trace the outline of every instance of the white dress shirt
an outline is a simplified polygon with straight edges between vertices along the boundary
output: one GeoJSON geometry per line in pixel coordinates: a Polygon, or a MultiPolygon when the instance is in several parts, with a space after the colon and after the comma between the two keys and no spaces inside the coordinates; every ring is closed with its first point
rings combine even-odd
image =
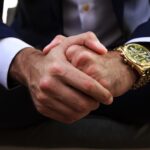
{"type": "Polygon", "coordinates": [[[102,43],[106,46],[108,46],[115,42],[115,41],[121,37],[121,31],[117,23],[117,20],[113,10],[112,4],[112,0],[62,0],[64,1],[63,5],[64,11],[64,19],[63,17],[64,23],[64,33],[69,36],[81,33],[88,31],[92,31],[96,33],[102,43]]]}
{"type": "MultiPolygon", "coordinates": [[[[63,0],[63,13],[64,29],[64,33],[69,36],[74,35],[88,31],[92,31],[96,33],[102,43],[106,46],[108,46],[114,42],[120,37],[122,33],[117,24],[116,16],[115,15],[113,11],[112,3],[112,0],[63,0]]],[[[29,47],[31,46],[28,44],[18,39],[9,37],[11,38],[0,39],[0,84],[1,84],[7,88],[8,88],[8,86],[7,81],[9,68],[12,61],[18,52],[24,48],[29,47]]],[[[135,39],[130,42],[133,42],[146,41],[150,42],[150,38],[143,38],[141,39],[135,39]]]]}

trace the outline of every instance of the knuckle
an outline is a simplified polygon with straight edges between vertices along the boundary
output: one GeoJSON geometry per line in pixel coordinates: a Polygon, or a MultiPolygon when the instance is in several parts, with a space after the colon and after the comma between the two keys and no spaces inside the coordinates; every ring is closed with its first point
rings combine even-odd
{"type": "Polygon", "coordinates": [[[83,84],[83,86],[86,92],[91,93],[91,91],[95,88],[95,84],[92,82],[88,80],[87,82],[86,80],[83,84]]]}
{"type": "Polygon", "coordinates": [[[99,67],[95,64],[90,65],[86,70],[86,72],[89,76],[90,75],[95,78],[94,75],[96,75],[97,73],[100,78],[100,75],[101,75],[99,71],[99,67]],[[98,73],[99,73],[99,74],[98,74],[98,73]]]}
{"type": "Polygon", "coordinates": [[[76,45],[72,45],[74,46],[71,46],[67,49],[66,54],[67,58],[70,60],[74,54],[76,51],[77,53],[77,51],[79,47],[76,45]]]}
{"type": "Polygon", "coordinates": [[[37,101],[41,104],[45,104],[47,100],[47,98],[43,93],[39,93],[38,95],[37,93],[36,99],[37,97],[37,101]]]}
{"type": "Polygon", "coordinates": [[[54,85],[55,87],[54,79],[53,78],[49,76],[50,77],[45,77],[40,80],[40,82],[39,86],[42,92],[44,89],[44,91],[47,90],[49,91],[53,90],[54,85]]]}
{"type": "Polygon", "coordinates": [[[78,104],[77,111],[82,114],[85,113],[87,113],[89,110],[89,106],[88,102],[84,102],[86,101],[82,102],[81,102],[78,104]]]}
{"type": "Polygon", "coordinates": [[[59,41],[60,41],[64,39],[64,36],[62,35],[58,35],[54,38],[59,41]]]}
{"type": "Polygon", "coordinates": [[[95,33],[91,31],[89,31],[85,34],[87,34],[88,38],[92,39],[96,37],[95,33]]]}
{"type": "Polygon", "coordinates": [[[85,72],[86,70],[86,69],[94,63],[95,65],[94,61],[94,57],[92,57],[91,53],[86,51],[81,52],[83,51],[81,51],[77,57],[76,56],[75,66],[79,68],[81,67],[81,70],[82,68],[85,72]]]}
{"type": "Polygon", "coordinates": [[[49,84],[49,78],[45,77],[44,77],[40,79],[40,84],[39,85],[41,90],[46,89],[48,88],[49,84]]]}
{"type": "Polygon", "coordinates": [[[49,68],[51,74],[54,75],[63,76],[65,74],[65,70],[63,66],[59,63],[54,63],[50,66],[50,70],[49,68]]]}
{"type": "Polygon", "coordinates": [[[76,51],[79,47],[78,45],[73,45],[69,47],[68,50],[72,51],[76,51]]]}
{"type": "Polygon", "coordinates": [[[93,59],[93,58],[90,52],[86,51],[82,51],[79,55],[78,60],[80,61],[84,61],[86,63],[88,61],[94,60],[93,59]]]}

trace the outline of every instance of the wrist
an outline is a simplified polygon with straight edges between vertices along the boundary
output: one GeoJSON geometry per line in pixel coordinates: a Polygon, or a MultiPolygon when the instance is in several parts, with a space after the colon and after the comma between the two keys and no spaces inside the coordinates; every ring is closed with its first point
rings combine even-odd
{"type": "Polygon", "coordinates": [[[130,67],[131,68],[137,72],[138,76],[138,78],[136,82],[133,86],[133,89],[136,89],[141,87],[145,85],[149,82],[150,82],[150,51],[146,47],[141,45],[142,44],[130,43],[132,44],[127,44],[123,46],[116,48],[117,51],[121,51],[121,56],[122,54],[123,59],[130,67]]]}
{"type": "Polygon", "coordinates": [[[32,48],[25,48],[19,52],[15,57],[12,62],[10,66],[9,73],[9,75],[10,79],[16,82],[18,82],[26,86],[27,86],[28,82],[29,74],[30,76],[30,71],[32,68],[32,67],[37,59],[38,56],[41,55],[42,55],[42,53],[36,49],[32,48]]]}
{"type": "Polygon", "coordinates": [[[99,60],[100,65],[98,66],[102,67],[99,69],[104,71],[100,71],[104,73],[100,74],[99,80],[101,84],[111,92],[114,97],[116,97],[120,96],[131,89],[136,80],[137,76],[135,71],[130,68],[130,66],[124,63],[123,58],[121,55],[122,54],[118,51],[109,51],[108,53],[102,56],[99,56],[100,59],[99,60]]]}
{"type": "Polygon", "coordinates": [[[137,79],[138,79],[139,75],[135,69],[134,69],[130,66],[129,66],[122,56],[121,53],[122,52],[116,51],[115,52],[117,57],[118,55],[118,59],[119,58],[123,68],[124,68],[124,73],[126,74],[123,74],[130,78],[130,81],[132,85],[133,86],[137,79]]]}
{"type": "Polygon", "coordinates": [[[111,56],[115,58],[117,62],[116,62],[118,65],[120,72],[120,77],[121,75],[120,81],[117,82],[122,82],[124,84],[125,82],[127,86],[126,89],[129,90],[132,88],[138,78],[139,75],[138,75],[137,71],[130,66],[125,62],[123,57],[122,56],[120,51],[111,51],[113,52],[110,52],[114,54],[111,56]]]}

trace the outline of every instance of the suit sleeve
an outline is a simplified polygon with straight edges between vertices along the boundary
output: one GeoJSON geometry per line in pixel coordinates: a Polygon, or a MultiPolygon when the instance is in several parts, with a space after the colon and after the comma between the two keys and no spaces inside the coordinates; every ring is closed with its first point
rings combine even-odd
{"type": "Polygon", "coordinates": [[[0,24],[0,39],[6,38],[9,37],[17,37],[17,34],[12,30],[14,29],[12,29],[3,23],[1,19],[0,24]]]}
{"type": "Polygon", "coordinates": [[[2,16],[3,8],[4,0],[0,0],[0,39],[6,38],[9,37],[17,37],[17,34],[10,28],[2,22],[2,16]]]}
{"type": "Polygon", "coordinates": [[[8,79],[9,69],[12,62],[15,57],[18,53],[19,52],[23,49],[27,47],[32,47],[23,41],[17,38],[17,34],[9,27],[2,22],[2,8],[3,4],[1,0],[0,3],[0,16],[1,14],[0,23],[0,84],[7,88],[8,88],[9,82],[8,84],[8,79]]]}
{"type": "Polygon", "coordinates": [[[138,42],[146,43],[150,43],[150,18],[148,21],[138,26],[132,34],[129,39],[128,43],[136,42],[140,43],[138,42]]]}

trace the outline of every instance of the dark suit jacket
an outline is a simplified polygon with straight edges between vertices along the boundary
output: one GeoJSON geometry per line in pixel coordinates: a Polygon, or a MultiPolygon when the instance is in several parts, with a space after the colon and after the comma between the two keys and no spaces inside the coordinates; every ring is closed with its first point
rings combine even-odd
{"type": "MultiPolygon", "coordinates": [[[[32,45],[37,47],[41,47],[41,48],[51,41],[55,35],[59,34],[63,34],[62,5],[62,0],[20,0],[16,11],[16,15],[13,23],[10,28],[5,25],[0,21],[0,38],[11,37],[18,37],[22,39],[32,45]]],[[[96,113],[97,113],[125,121],[134,121],[141,122],[150,120],[150,95],[149,93],[150,85],[148,85],[144,88],[140,89],[136,91],[129,92],[126,94],[120,97],[110,106],[102,106],[96,113]]],[[[144,16],[137,16],[137,11],[134,11],[136,5],[138,1],[144,2],[142,0],[112,0],[113,6],[118,20],[118,24],[119,24],[124,36],[124,40],[140,37],[150,37],[150,25],[149,14],[145,13],[144,16]],[[129,19],[132,15],[132,20],[129,21],[125,15],[127,14],[128,8],[133,10],[131,16],[129,14],[129,19]],[[135,18],[139,19],[138,23],[133,21],[135,18]],[[143,17],[148,19],[143,23],[143,17]],[[131,30],[133,24],[135,26],[134,30],[131,30]]],[[[32,120],[35,116],[35,111],[36,112],[31,103],[27,95],[27,92],[22,92],[26,89],[22,88],[24,89],[9,93],[3,90],[0,94],[1,99],[0,118],[2,120],[6,120],[4,116],[8,117],[7,121],[10,122],[17,121],[19,120],[19,124],[22,120],[24,122],[29,119],[24,118],[30,118],[32,120]],[[11,101],[7,99],[9,95],[15,98],[16,94],[20,94],[18,99],[11,101]],[[12,109],[15,105],[20,105],[16,109],[12,109]],[[10,110],[12,113],[13,117],[10,117],[10,110]],[[8,121],[8,120],[12,118],[13,121],[8,121]],[[4,108],[7,107],[8,111],[4,108]],[[7,103],[11,103],[8,106],[7,103]]],[[[2,10],[2,1],[0,1],[0,7],[2,10]]],[[[144,10],[147,8],[140,8],[140,10],[144,10]]],[[[147,0],[148,5],[150,2],[149,0],[147,0]]]]}
{"type": "MultiPolygon", "coordinates": [[[[17,36],[21,38],[30,44],[41,47],[48,43],[55,35],[59,34],[63,34],[63,30],[62,9],[62,0],[44,0],[41,4],[41,0],[19,0],[19,2],[14,22],[13,21],[12,28],[14,29],[15,33],[7,27],[1,22],[0,25],[0,38],[2,38],[12,36],[17,36]],[[17,35],[14,34],[17,33],[17,35]]],[[[136,16],[139,15],[136,10],[134,12],[134,9],[136,9],[137,2],[143,0],[112,0],[114,10],[118,19],[118,23],[120,26],[123,32],[124,36],[125,39],[138,37],[149,36],[150,36],[150,32],[149,28],[150,24],[150,21],[148,17],[149,16],[148,14],[144,14],[144,16],[136,16]],[[129,19],[125,17],[127,10],[128,12],[127,6],[130,10],[130,6],[133,10],[131,16],[130,21],[126,20],[129,19]],[[126,22],[134,22],[134,18],[137,18],[142,21],[137,23],[136,21],[130,25],[131,24],[126,22]],[[137,24],[135,29],[133,30],[135,31],[128,31],[130,27],[135,25],[133,24],[137,24]],[[147,18],[146,22],[143,22],[142,18],[146,18],[144,17],[147,16],[147,18]]],[[[150,2],[149,0],[144,0],[148,3],[150,2]]],[[[146,7],[141,9],[143,9],[143,10],[147,9],[146,7]]],[[[107,24],[107,20],[106,18],[106,22],[107,24]]],[[[2,8],[1,5],[0,8],[2,8]]]]}

